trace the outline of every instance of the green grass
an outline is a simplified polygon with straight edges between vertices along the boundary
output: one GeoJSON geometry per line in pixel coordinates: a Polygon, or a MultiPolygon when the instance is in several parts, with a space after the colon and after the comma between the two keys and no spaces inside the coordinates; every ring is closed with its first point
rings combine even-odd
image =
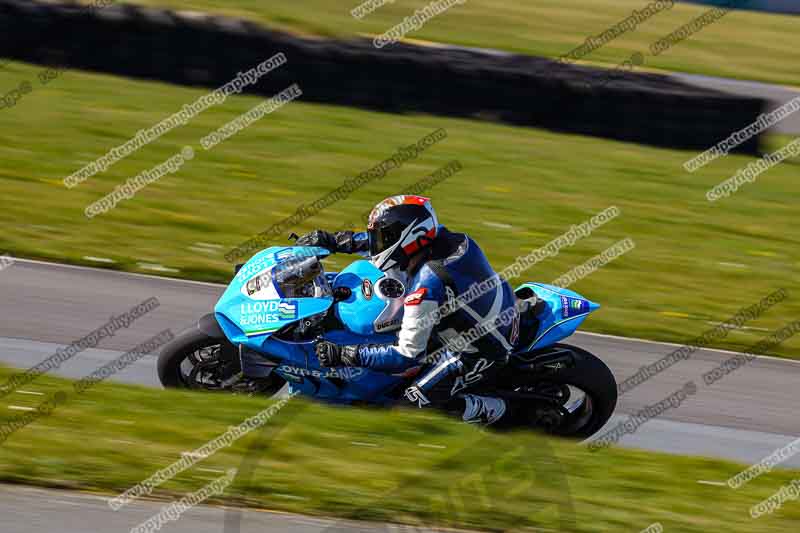
{"type": "MultiPolygon", "coordinates": [[[[594,453],[569,441],[549,439],[530,433],[494,434],[417,409],[387,410],[328,407],[293,399],[258,431],[245,436],[155,489],[154,497],[176,498],[202,487],[233,467],[245,475],[210,503],[224,503],[327,516],[480,529],[553,530],[579,532],[638,531],[657,521],[669,532],[789,532],[800,518],[800,504],[788,501],[780,511],[753,521],[748,510],[798,475],[790,471],[774,471],[738,489],[698,484],[698,480],[723,482],[743,469],[742,465],[711,459],[682,457],[613,448],[594,453]],[[260,459],[256,464],[242,462],[251,447],[260,459]]],[[[16,432],[0,447],[0,481],[95,491],[115,496],[196,449],[269,405],[263,398],[156,390],[140,387],[104,384],[76,396],[67,380],[43,377],[26,387],[49,395],[60,389],[68,393],[68,400],[51,414],[16,432]]],[[[44,397],[12,394],[7,402],[34,408],[44,397]]],[[[3,423],[21,412],[2,410],[0,417],[3,423]]],[[[1,369],[0,379],[7,380],[9,370],[1,369]]]]}
{"type": "MultiPolygon", "coordinates": [[[[469,232],[483,247],[497,270],[614,204],[623,214],[575,245],[525,271],[518,279],[549,282],[620,240],[631,236],[637,247],[572,287],[603,306],[585,325],[591,331],[678,342],[698,334],[781,286],[789,290],[789,299],[747,326],[774,330],[800,314],[797,292],[800,262],[796,199],[800,193],[796,160],[772,169],[731,197],[709,205],[704,193],[752,159],[734,155],[714,162],[693,175],[680,166],[696,152],[668,150],[579,136],[472,121],[425,116],[383,114],[343,108],[292,102],[207,153],[199,148],[199,139],[262,100],[240,96],[206,112],[71,191],[60,180],[201,95],[204,91],[70,71],[45,87],[37,87],[14,108],[3,110],[0,132],[0,198],[0,253],[86,264],[85,255],[114,259],[116,269],[137,270],[139,262],[160,264],[179,270],[178,276],[228,282],[233,267],[222,258],[229,249],[331,191],[343,182],[438,128],[445,128],[449,136],[412,161],[353,193],[295,229],[299,234],[317,227],[334,228],[357,217],[385,196],[397,193],[452,160],[460,160],[463,170],[429,191],[442,221],[454,230],[469,232]],[[135,174],[159,164],[190,143],[198,154],[176,174],[165,176],[110,212],[88,221],[82,210],[135,174]],[[219,249],[199,247],[197,243],[217,244],[219,249]]],[[[0,78],[0,87],[15,87],[24,79],[35,80],[38,68],[14,63],[0,78]]],[[[757,341],[764,332],[744,329],[720,340],[716,346],[739,350],[757,341]]],[[[791,339],[773,353],[798,358],[800,339],[791,339]]],[[[330,268],[343,267],[351,258],[337,255],[330,268]]]]}
{"type": "MultiPolygon", "coordinates": [[[[408,35],[409,38],[478,47],[496,48],[527,54],[556,58],[582,44],[587,37],[596,36],[647,5],[648,0],[539,0],[527,2],[512,0],[468,0],[465,4],[456,6],[429,21],[419,30],[408,35]]],[[[800,79],[796,66],[800,57],[800,34],[797,30],[797,17],[736,10],[658,57],[647,57],[646,66],[650,68],[799,85],[800,79]]],[[[382,7],[362,20],[354,19],[349,12],[363,0],[305,0],[301,6],[290,0],[276,0],[266,3],[260,0],[132,0],[137,3],[186,10],[194,10],[231,15],[253,20],[272,27],[305,34],[346,37],[358,34],[380,34],[400,23],[417,9],[429,4],[429,0],[398,0],[382,7]]],[[[706,11],[709,7],[676,2],[674,7],[653,17],[587,57],[586,61],[609,66],[617,65],[637,51],[645,52],[651,43],[669,34],[706,11]]]]}

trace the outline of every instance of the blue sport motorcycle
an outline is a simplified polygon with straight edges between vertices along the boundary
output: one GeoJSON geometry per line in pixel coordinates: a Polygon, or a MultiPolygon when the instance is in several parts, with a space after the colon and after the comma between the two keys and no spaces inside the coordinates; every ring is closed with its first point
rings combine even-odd
{"type": "MultiPolygon", "coordinates": [[[[394,375],[363,368],[321,368],[314,349],[315,339],[324,338],[340,344],[394,343],[401,320],[406,289],[401,281],[384,273],[367,260],[357,260],[338,273],[326,273],[321,262],[330,252],[318,247],[278,246],[265,249],[241,265],[213,311],[167,345],[158,358],[158,376],[165,387],[226,391],[271,395],[284,388],[331,403],[390,405],[407,403],[402,396],[420,368],[394,375]]],[[[600,306],[570,290],[540,283],[524,283],[514,291],[522,303],[519,338],[507,364],[490,383],[480,382],[479,388],[468,392],[491,394],[511,402],[520,426],[539,428],[558,435],[585,438],[598,431],[615,411],[618,390],[613,374],[599,358],[580,348],[558,342],[574,332],[589,314],[600,306]]]]}

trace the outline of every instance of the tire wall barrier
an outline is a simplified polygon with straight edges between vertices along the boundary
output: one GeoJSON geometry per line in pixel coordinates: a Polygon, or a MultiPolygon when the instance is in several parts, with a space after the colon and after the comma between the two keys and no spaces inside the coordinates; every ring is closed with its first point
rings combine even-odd
{"type": "MultiPolygon", "coordinates": [[[[366,39],[346,41],[308,39],[266,29],[251,22],[231,18],[118,4],[92,9],[73,3],[44,3],[28,0],[0,0],[0,55],[16,60],[215,89],[276,53],[283,52],[288,61],[245,91],[269,97],[296,82],[304,92],[301,100],[397,113],[417,112],[458,117],[469,117],[660,146],[704,150],[757,119],[766,103],[758,98],[744,98],[682,84],[662,75],[621,72],[610,83],[602,81],[609,71],[563,64],[541,58],[397,44],[377,49],[366,39]]],[[[759,146],[757,137],[739,146],[738,150],[754,154],[759,146]]]]}
{"type": "MultiPolygon", "coordinates": [[[[800,14],[800,3],[796,0],[743,0],[735,9],[749,10],[785,14],[800,14]]],[[[685,0],[686,2],[700,4],[715,6],[720,6],[725,5],[725,0],[685,0]]]]}

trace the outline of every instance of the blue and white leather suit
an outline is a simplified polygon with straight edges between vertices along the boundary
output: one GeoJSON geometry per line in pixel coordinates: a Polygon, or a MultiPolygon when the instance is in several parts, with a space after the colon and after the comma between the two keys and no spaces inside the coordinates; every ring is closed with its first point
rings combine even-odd
{"type": "MultiPolygon", "coordinates": [[[[472,417],[465,410],[464,419],[479,417],[492,422],[491,416],[481,415],[484,397],[459,394],[463,390],[482,380],[485,374],[504,365],[517,340],[519,329],[519,316],[513,291],[507,282],[498,278],[479,246],[466,234],[450,232],[441,225],[429,256],[408,278],[401,326],[396,344],[360,346],[358,354],[361,366],[385,372],[401,372],[421,366],[423,371],[405,393],[406,398],[421,407],[430,403],[439,404],[457,397],[465,398],[467,411],[474,411],[472,417]]],[[[363,242],[365,234],[355,234],[354,242],[363,242]]]]}

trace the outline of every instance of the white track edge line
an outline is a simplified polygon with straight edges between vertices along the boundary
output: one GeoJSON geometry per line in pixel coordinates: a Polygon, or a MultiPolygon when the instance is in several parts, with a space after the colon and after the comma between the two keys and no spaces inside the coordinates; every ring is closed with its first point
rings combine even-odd
{"type": "MultiPolygon", "coordinates": [[[[626,337],[583,331],[578,330],[574,334],[607,338],[621,341],[636,342],[680,348],[687,345],[661,341],[655,341],[632,337],[626,337]]],[[[800,364],[800,360],[764,355],[756,354],[755,357],[761,359],[766,359],[775,361],[792,363],[796,364],[800,364]]],[[[703,347],[699,349],[703,351],[714,352],[733,355],[740,355],[745,352],[737,352],[728,350],[713,348],[707,348],[703,347]]]]}
{"type": "Polygon", "coordinates": [[[131,272],[81,265],[75,265],[28,259],[16,258],[15,256],[14,261],[20,263],[25,263],[49,266],[75,270],[97,271],[105,273],[109,273],[133,277],[137,277],[149,279],[202,285],[221,288],[226,286],[218,283],[207,282],[147,274],[131,272]]]}
{"type": "MultiPolygon", "coordinates": [[[[72,265],[38,260],[19,258],[14,257],[14,261],[17,262],[59,267],[68,269],[79,270],[98,271],[106,273],[157,280],[166,280],[172,282],[176,282],[201,285],[213,287],[224,288],[223,284],[145,274],[128,272],[81,265],[72,265]]],[[[630,337],[626,337],[583,331],[577,331],[578,334],[612,339],[622,341],[637,342],[674,347],[681,347],[686,345],[681,344],[630,337]]],[[[798,364],[800,360],[776,357],[758,354],[757,358],[793,363],[798,364]]],[[[743,352],[736,352],[728,350],[712,348],[701,348],[701,350],[712,352],[723,353],[733,355],[741,354],[743,352]]]]}

